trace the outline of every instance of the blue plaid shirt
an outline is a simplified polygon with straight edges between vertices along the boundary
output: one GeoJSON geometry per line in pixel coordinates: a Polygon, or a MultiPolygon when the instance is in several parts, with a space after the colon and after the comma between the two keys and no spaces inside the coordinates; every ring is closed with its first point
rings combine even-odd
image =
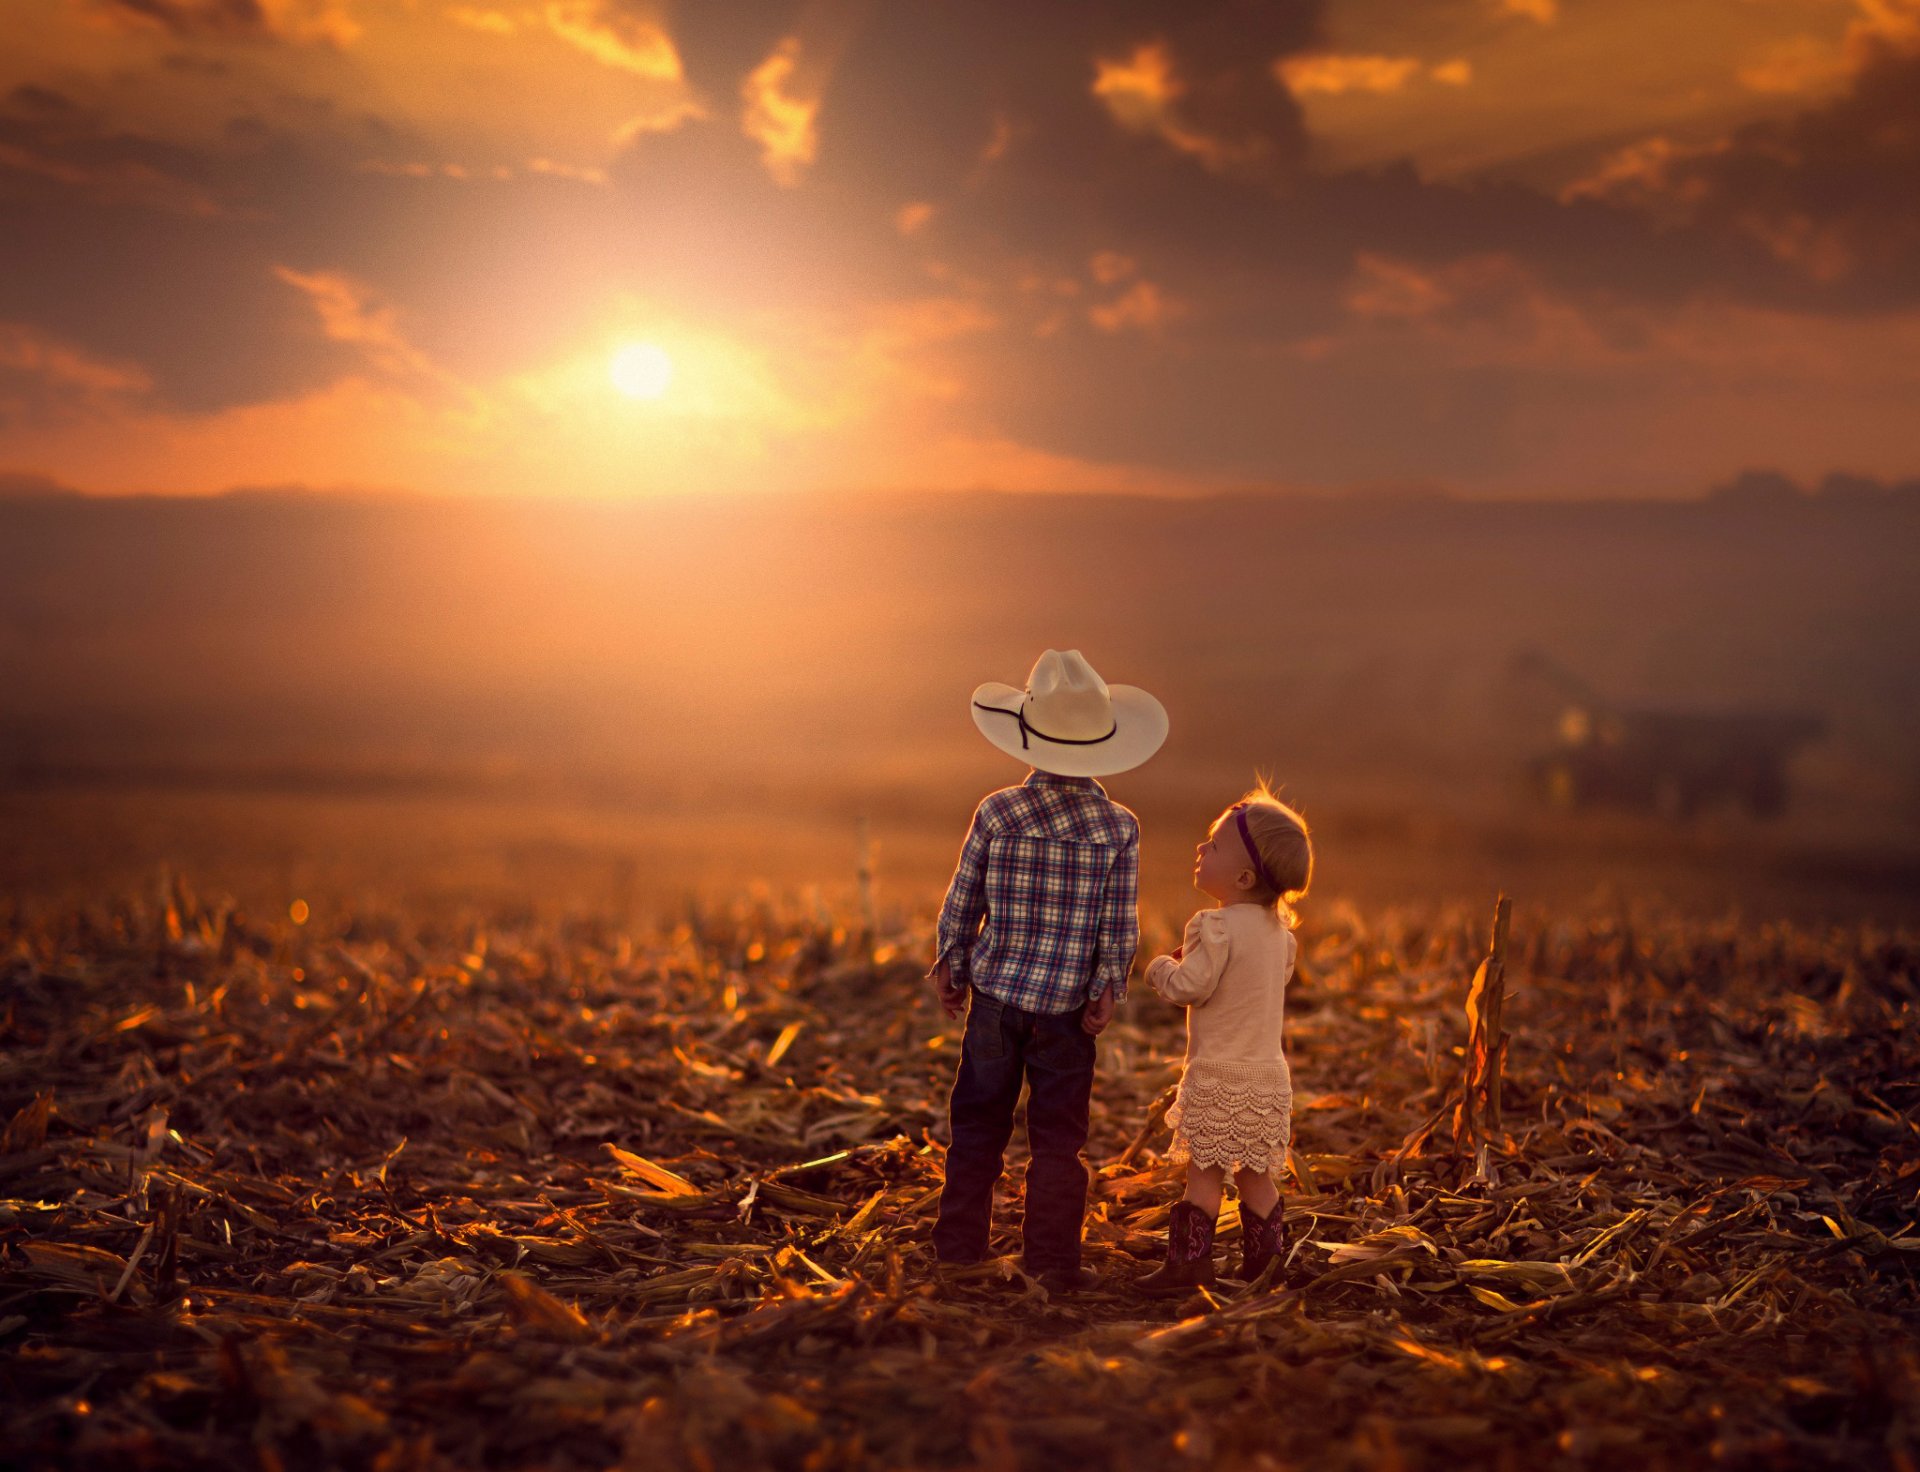
{"type": "Polygon", "coordinates": [[[990,793],[977,807],[938,921],[938,956],[949,959],[954,983],[971,985],[993,997],[1031,1012],[1066,1013],[1111,987],[1121,1002],[1139,937],[1137,910],[1139,829],[1134,813],[1112,801],[1094,779],[1065,777],[1034,770],[1022,785],[990,793]]]}

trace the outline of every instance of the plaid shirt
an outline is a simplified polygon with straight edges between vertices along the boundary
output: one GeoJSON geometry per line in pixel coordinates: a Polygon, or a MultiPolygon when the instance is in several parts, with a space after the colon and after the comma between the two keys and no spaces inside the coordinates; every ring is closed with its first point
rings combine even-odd
{"type": "Polygon", "coordinates": [[[988,794],[975,811],[940,915],[937,939],[939,956],[950,960],[953,980],[1025,1010],[1051,1014],[1069,1012],[1112,986],[1116,1002],[1126,999],[1126,982],[1139,939],[1137,909],[1139,837],[1138,819],[1091,778],[1069,778],[1035,770],[1022,785],[988,794]]]}

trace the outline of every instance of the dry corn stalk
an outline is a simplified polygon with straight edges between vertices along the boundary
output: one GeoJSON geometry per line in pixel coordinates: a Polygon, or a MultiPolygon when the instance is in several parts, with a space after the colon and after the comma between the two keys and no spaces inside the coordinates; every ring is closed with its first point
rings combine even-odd
{"type": "Polygon", "coordinates": [[[1503,895],[1498,898],[1489,952],[1476,970],[1465,1001],[1470,1033],[1465,1054],[1461,1099],[1455,1110],[1454,1141],[1457,1152],[1471,1155],[1501,1124],[1501,1085],[1508,1040],[1502,1024],[1506,949],[1512,901],[1503,895]]]}

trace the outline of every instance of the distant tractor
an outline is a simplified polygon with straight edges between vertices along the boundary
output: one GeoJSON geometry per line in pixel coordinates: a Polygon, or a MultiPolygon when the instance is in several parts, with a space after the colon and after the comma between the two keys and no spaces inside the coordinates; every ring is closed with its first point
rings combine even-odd
{"type": "Polygon", "coordinates": [[[1607,807],[1652,812],[1678,821],[1714,807],[1734,807],[1766,820],[1784,812],[1789,794],[1788,766],[1794,754],[1824,733],[1823,720],[1798,712],[1632,708],[1601,700],[1578,679],[1541,654],[1516,656],[1513,673],[1549,683],[1561,696],[1554,747],[1529,758],[1524,769],[1532,792],[1548,805],[1565,810],[1607,807]]]}

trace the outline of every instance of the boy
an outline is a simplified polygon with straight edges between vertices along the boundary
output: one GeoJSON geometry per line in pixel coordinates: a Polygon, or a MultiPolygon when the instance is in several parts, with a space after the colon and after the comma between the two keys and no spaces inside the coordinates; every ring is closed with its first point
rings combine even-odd
{"type": "Polygon", "coordinates": [[[1163,744],[1169,724],[1162,704],[1142,689],[1104,683],[1078,651],[1045,651],[1023,690],[993,682],[974,691],[972,717],[989,742],[1033,767],[1024,784],[990,793],[974,813],[940,916],[932,978],[949,1017],[968,1013],[962,1053],[950,1102],[951,1139],[933,1244],[941,1264],[979,1263],[987,1255],[992,1203],[1024,1076],[1028,1089],[1029,1164],[1023,1233],[1024,1267],[1054,1293],[1089,1286],[1079,1262],[1088,1177],[1081,1155],[1087,1141],[1096,1038],[1123,997],[1137,942],[1138,822],[1093,779],[1139,766],[1163,744]]]}

